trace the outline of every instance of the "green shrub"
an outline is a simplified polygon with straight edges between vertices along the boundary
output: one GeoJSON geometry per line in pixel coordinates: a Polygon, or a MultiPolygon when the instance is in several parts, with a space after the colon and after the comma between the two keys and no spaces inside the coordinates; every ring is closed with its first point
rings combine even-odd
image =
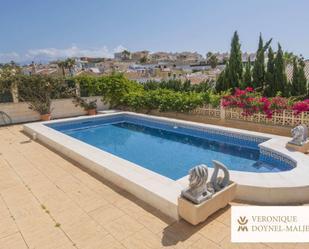
{"type": "Polygon", "coordinates": [[[46,114],[51,112],[51,100],[53,99],[65,97],[70,97],[75,89],[69,89],[66,85],[64,81],[57,78],[41,75],[37,75],[27,76],[23,75],[18,79],[18,84],[19,100],[29,103],[29,108],[42,114],[46,114]]]}
{"type": "Polygon", "coordinates": [[[100,95],[100,92],[97,92],[97,88],[96,87],[98,79],[98,77],[85,75],[80,75],[82,76],[77,76],[70,79],[75,82],[74,83],[75,87],[78,83],[79,84],[80,90],[80,95],[81,97],[96,96],[100,95]]]}
{"type": "Polygon", "coordinates": [[[122,75],[120,74],[113,74],[115,75],[99,77],[97,81],[96,88],[96,92],[100,93],[101,96],[102,94],[103,100],[104,102],[109,103],[111,107],[116,107],[122,104],[123,102],[124,97],[128,94],[134,92],[142,91],[143,87],[141,85],[134,81],[129,80],[122,75]]]}
{"type": "Polygon", "coordinates": [[[204,94],[191,92],[176,92],[171,90],[163,89],[158,89],[156,90],[132,92],[125,95],[123,99],[122,105],[130,108],[134,110],[158,110],[163,112],[166,111],[187,112],[205,104],[204,94]]]}

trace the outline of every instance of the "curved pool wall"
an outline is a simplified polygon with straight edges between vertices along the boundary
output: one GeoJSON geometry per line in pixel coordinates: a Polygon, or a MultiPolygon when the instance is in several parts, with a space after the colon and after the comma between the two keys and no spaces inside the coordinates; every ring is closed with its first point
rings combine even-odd
{"type": "MultiPolygon", "coordinates": [[[[148,126],[154,123],[156,127],[160,126],[163,129],[172,129],[176,126],[182,133],[194,131],[198,135],[214,135],[216,139],[221,138],[233,144],[245,143],[247,147],[255,148],[259,147],[261,160],[272,160],[272,163],[282,163],[293,168],[285,171],[261,173],[230,170],[231,179],[238,184],[236,196],[239,200],[257,203],[276,204],[289,204],[309,202],[309,156],[289,150],[284,147],[290,138],[268,134],[192,122],[128,112],[111,113],[92,117],[81,117],[34,123],[24,125],[24,131],[31,136],[35,135],[38,140],[62,154],[74,160],[84,167],[98,174],[170,216],[176,219],[178,218],[177,199],[182,189],[188,186],[188,175],[177,180],[173,180],[102,150],[57,131],[63,129],[81,129],[86,121],[90,125],[97,125],[108,120],[116,123],[124,119],[136,119],[148,126]]],[[[213,169],[209,168],[209,173],[213,173],[213,169]]]]}

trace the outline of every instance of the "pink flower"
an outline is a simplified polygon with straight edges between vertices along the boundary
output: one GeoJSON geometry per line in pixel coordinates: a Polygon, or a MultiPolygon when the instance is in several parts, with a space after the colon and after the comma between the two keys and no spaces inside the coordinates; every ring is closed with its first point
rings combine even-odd
{"type": "Polygon", "coordinates": [[[248,92],[253,92],[255,90],[251,87],[247,87],[245,90],[248,92]]]}
{"type": "Polygon", "coordinates": [[[223,100],[222,102],[222,106],[226,107],[230,105],[231,103],[231,102],[227,100],[223,100]]]}
{"type": "Polygon", "coordinates": [[[237,102],[237,106],[241,108],[242,108],[246,105],[245,104],[241,102],[237,102]]]}
{"type": "Polygon", "coordinates": [[[305,112],[309,110],[309,105],[308,101],[301,101],[303,102],[298,102],[294,103],[293,107],[291,108],[294,110],[295,114],[299,114],[303,112],[305,112]]]}
{"type": "Polygon", "coordinates": [[[236,88],[235,91],[235,96],[238,97],[239,97],[246,94],[246,91],[244,90],[242,90],[238,88],[236,88]]]}
{"type": "Polygon", "coordinates": [[[249,102],[253,102],[254,100],[254,98],[252,97],[248,97],[247,100],[249,102]]]}

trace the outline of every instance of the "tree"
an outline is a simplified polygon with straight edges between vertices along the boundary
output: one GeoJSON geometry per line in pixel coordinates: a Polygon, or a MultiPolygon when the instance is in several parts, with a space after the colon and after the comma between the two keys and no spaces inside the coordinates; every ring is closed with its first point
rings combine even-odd
{"type": "Polygon", "coordinates": [[[295,57],[293,60],[293,74],[291,84],[291,95],[294,96],[300,95],[299,92],[299,87],[298,74],[299,76],[298,69],[298,65],[297,60],[295,57]]]}
{"type": "Polygon", "coordinates": [[[308,94],[308,84],[307,79],[305,73],[305,63],[303,58],[300,58],[299,61],[298,79],[300,86],[300,91],[301,95],[308,94]]]}
{"type": "Polygon", "coordinates": [[[249,56],[248,61],[245,66],[245,70],[243,78],[242,86],[245,87],[252,86],[252,79],[251,62],[250,58],[249,56]]]}
{"type": "Polygon", "coordinates": [[[275,82],[273,91],[276,93],[280,91],[284,97],[289,95],[289,86],[287,82],[287,80],[285,64],[283,57],[283,52],[280,44],[278,44],[278,49],[277,54],[275,60],[275,69],[274,78],[275,82]]]}
{"type": "Polygon", "coordinates": [[[225,70],[222,71],[219,75],[216,83],[216,87],[215,87],[217,92],[225,91],[229,89],[227,84],[227,80],[229,69],[229,64],[227,61],[226,64],[225,70]]]}
{"type": "Polygon", "coordinates": [[[131,57],[131,53],[127,50],[123,50],[122,53],[122,59],[125,60],[129,60],[131,57]]]}
{"type": "Polygon", "coordinates": [[[34,110],[41,114],[49,114],[51,111],[51,103],[52,99],[58,98],[62,96],[71,96],[71,89],[64,85],[63,80],[57,78],[44,75],[36,75],[28,76],[22,75],[18,84],[19,98],[24,102],[28,103],[30,109],[34,110]]]}
{"type": "Polygon", "coordinates": [[[256,88],[264,88],[265,80],[265,73],[266,75],[265,68],[265,52],[268,48],[272,40],[271,38],[264,46],[262,35],[260,32],[258,49],[256,53],[256,57],[253,68],[253,72],[252,77],[253,75],[253,87],[256,88]]]}
{"type": "Polygon", "coordinates": [[[20,75],[21,77],[22,73],[21,67],[14,63],[14,64],[10,63],[6,63],[1,66],[0,73],[0,102],[9,102],[13,101],[13,92],[15,92],[14,96],[18,96],[17,90],[17,86],[20,80],[20,75]]]}
{"type": "Polygon", "coordinates": [[[147,58],[148,57],[144,56],[140,59],[140,63],[143,64],[147,62],[147,58]]]}
{"type": "Polygon", "coordinates": [[[269,46],[268,53],[268,58],[266,75],[265,80],[265,85],[264,94],[269,97],[275,96],[276,94],[277,93],[273,90],[279,88],[275,86],[275,75],[274,77],[275,71],[275,60],[274,53],[271,46],[270,48],[269,46]]]}
{"type": "Polygon", "coordinates": [[[218,59],[216,55],[211,53],[212,54],[208,57],[207,58],[207,64],[208,64],[210,65],[212,69],[216,68],[218,64],[218,59]]]}
{"type": "Polygon", "coordinates": [[[75,60],[73,58],[69,58],[65,60],[64,63],[65,68],[69,68],[68,69],[70,73],[70,76],[73,76],[73,69],[75,64],[75,60]]]}
{"type": "Polygon", "coordinates": [[[239,87],[240,83],[242,79],[243,68],[242,61],[242,57],[241,46],[239,41],[239,37],[237,31],[235,31],[232,39],[231,46],[229,62],[228,61],[229,66],[225,68],[227,79],[226,77],[226,81],[227,89],[232,88],[239,87]]]}
{"type": "Polygon", "coordinates": [[[306,95],[307,93],[307,81],[304,70],[305,64],[302,58],[297,59],[299,58],[294,57],[293,62],[293,75],[291,85],[291,93],[293,96],[297,96],[306,95]]]}
{"type": "Polygon", "coordinates": [[[284,52],[283,57],[286,65],[291,64],[295,63],[294,62],[295,57],[297,60],[297,56],[292,53],[293,52],[286,52],[288,51],[284,52]]]}
{"type": "Polygon", "coordinates": [[[63,77],[65,77],[66,62],[64,61],[57,61],[57,64],[60,69],[61,69],[63,77]]]}

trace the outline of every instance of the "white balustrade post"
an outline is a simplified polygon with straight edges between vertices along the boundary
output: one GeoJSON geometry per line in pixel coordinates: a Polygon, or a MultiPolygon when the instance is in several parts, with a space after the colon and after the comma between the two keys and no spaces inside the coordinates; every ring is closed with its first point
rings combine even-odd
{"type": "Polygon", "coordinates": [[[225,120],[225,109],[223,105],[223,101],[221,98],[220,103],[220,118],[221,120],[225,120]]]}
{"type": "Polygon", "coordinates": [[[14,103],[18,103],[19,101],[18,91],[18,87],[15,81],[11,86],[11,91],[13,102],[14,103]]]}

